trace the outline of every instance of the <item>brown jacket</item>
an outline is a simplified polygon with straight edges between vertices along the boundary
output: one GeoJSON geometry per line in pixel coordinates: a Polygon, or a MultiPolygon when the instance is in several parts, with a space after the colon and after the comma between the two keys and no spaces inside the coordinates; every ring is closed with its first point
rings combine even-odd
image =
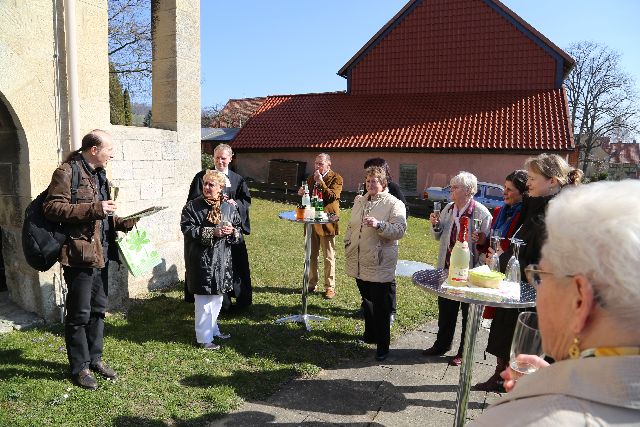
{"type": "MultiPolygon", "coordinates": [[[[331,214],[339,215],[340,209],[339,202],[343,184],[343,180],[341,176],[330,169],[323,178],[324,184],[321,188],[325,212],[331,214]]],[[[313,225],[315,233],[321,236],[339,235],[339,231],[338,222],[321,225],[313,225]]],[[[310,190],[312,189],[315,183],[313,175],[312,175],[306,180],[310,190]]]]}
{"type": "MultiPolygon", "coordinates": [[[[53,174],[49,189],[49,193],[43,205],[44,214],[47,219],[65,224],[67,239],[62,248],[59,258],[60,263],[65,266],[88,268],[101,268],[105,267],[103,246],[101,242],[101,233],[102,221],[107,215],[103,210],[95,181],[83,167],[82,162],[78,160],[81,173],[81,178],[77,191],[77,199],[76,204],[71,204],[71,190],[72,168],[68,161],[59,166],[53,174]]],[[[112,229],[123,231],[129,231],[134,224],[134,220],[124,220],[114,215],[111,224],[112,229]]],[[[115,245],[115,240],[109,243],[115,245]]]]}

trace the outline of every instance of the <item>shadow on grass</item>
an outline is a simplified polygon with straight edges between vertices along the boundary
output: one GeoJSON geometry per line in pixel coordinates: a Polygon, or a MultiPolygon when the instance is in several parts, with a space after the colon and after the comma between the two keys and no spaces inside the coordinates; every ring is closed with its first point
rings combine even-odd
{"type": "Polygon", "coordinates": [[[3,380],[18,376],[33,379],[51,379],[52,377],[62,380],[69,378],[68,369],[68,365],[61,363],[48,361],[40,359],[31,359],[23,357],[23,351],[19,349],[11,349],[7,350],[3,349],[0,352],[0,360],[2,364],[0,368],[0,379],[3,380]],[[22,366],[25,368],[9,367],[6,365],[15,365],[22,366]]]}

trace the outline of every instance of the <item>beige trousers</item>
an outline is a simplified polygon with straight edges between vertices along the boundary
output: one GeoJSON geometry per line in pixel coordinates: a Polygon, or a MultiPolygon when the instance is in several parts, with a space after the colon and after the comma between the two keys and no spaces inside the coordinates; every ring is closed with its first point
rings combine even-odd
{"type": "Polygon", "coordinates": [[[320,246],[322,249],[323,258],[324,264],[324,281],[325,291],[330,289],[335,291],[335,236],[319,236],[314,230],[311,237],[311,253],[309,279],[309,288],[314,289],[318,282],[318,259],[320,246]]]}

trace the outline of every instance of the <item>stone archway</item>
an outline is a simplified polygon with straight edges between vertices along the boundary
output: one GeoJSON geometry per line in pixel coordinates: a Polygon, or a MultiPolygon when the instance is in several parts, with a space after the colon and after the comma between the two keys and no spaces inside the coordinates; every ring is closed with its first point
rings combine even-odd
{"type": "Polygon", "coordinates": [[[16,244],[19,240],[22,222],[21,216],[20,189],[20,145],[18,133],[19,132],[4,96],[0,92],[0,290],[7,290],[7,285],[11,285],[10,263],[15,257],[15,251],[20,247],[16,244]]]}

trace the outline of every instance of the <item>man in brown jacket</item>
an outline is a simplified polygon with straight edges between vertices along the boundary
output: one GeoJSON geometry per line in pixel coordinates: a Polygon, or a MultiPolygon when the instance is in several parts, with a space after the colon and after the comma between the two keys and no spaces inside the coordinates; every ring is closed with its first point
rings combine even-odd
{"type": "MultiPolygon", "coordinates": [[[[313,292],[318,282],[318,258],[320,246],[322,248],[324,263],[324,273],[325,299],[331,299],[335,297],[335,237],[338,233],[338,222],[322,225],[314,225],[311,240],[311,255],[308,291],[313,292]]],[[[344,181],[340,175],[331,170],[331,159],[328,153],[320,153],[315,160],[315,172],[306,180],[311,193],[314,186],[321,191],[324,205],[324,211],[329,214],[339,215],[339,201],[344,181]]],[[[298,194],[302,196],[305,190],[301,187],[298,194]]]]}
{"type": "Polygon", "coordinates": [[[110,199],[110,189],[104,168],[112,157],[113,145],[109,134],[100,130],[94,130],[83,137],[81,149],[70,154],[67,159],[53,174],[43,209],[47,219],[65,224],[67,239],[62,248],[59,258],[68,290],[66,295],[65,342],[73,380],[81,387],[94,390],[99,386],[90,369],[109,379],[117,379],[117,373],[102,361],[104,319],[107,303],[109,259],[117,259],[117,250],[115,240],[115,230],[129,231],[137,220],[124,220],[113,215],[117,207],[114,201],[110,199]],[[74,161],[80,172],[80,179],[76,194],[76,204],[71,204],[71,186],[74,161]]]}

